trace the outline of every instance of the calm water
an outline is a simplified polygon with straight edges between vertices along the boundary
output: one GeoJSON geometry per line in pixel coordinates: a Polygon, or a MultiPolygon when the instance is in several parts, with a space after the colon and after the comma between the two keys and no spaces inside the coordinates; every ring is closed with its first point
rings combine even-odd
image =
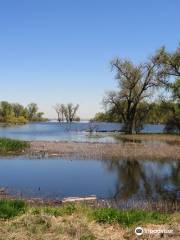
{"type": "MultiPolygon", "coordinates": [[[[70,141],[93,142],[114,142],[118,141],[113,138],[113,134],[105,133],[88,133],[87,131],[117,131],[121,129],[121,124],[115,123],[92,123],[86,122],[74,123],[68,124],[70,123],[62,123],[60,124],[56,122],[45,122],[43,123],[34,123],[18,126],[0,126],[0,136],[5,137],[26,140],[55,140],[70,141]]],[[[151,125],[147,124],[144,128],[143,132],[151,132],[156,133],[163,132],[164,126],[162,125],[151,125]]]]}
{"type": "Polygon", "coordinates": [[[180,199],[180,163],[173,161],[169,162],[147,161],[112,161],[86,160],[51,158],[41,160],[39,159],[29,159],[24,157],[8,158],[4,158],[0,157],[0,187],[6,187],[10,193],[16,194],[28,197],[38,197],[54,199],[60,199],[64,197],[75,196],[85,196],[93,194],[101,198],[113,198],[117,200],[145,200],[152,199],[156,200],[163,199],[180,199]]]}

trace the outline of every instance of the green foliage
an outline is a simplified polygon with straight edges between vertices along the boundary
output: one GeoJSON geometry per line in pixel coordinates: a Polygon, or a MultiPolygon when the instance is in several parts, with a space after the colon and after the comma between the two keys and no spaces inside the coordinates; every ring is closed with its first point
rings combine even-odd
{"type": "Polygon", "coordinates": [[[7,117],[5,122],[11,124],[25,124],[29,121],[22,116],[18,116],[20,117],[7,117]]]}
{"type": "MultiPolygon", "coordinates": [[[[141,128],[143,123],[160,124],[165,124],[168,120],[172,114],[173,110],[174,111],[176,112],[178,116],[180,115],[178,104],[172,101],[166,101],[162,100],[162,101],[153,102],[153,103],[144,102],[140,103],[137,109],[135,117],[135,129],[137,129],[141,128]]],[[[118,122],[123,122],[121,118],[118,119],[118,114],[113,112],[114,110],[111,109],[104,113],[97,113],[94,118],[93,121],[97,121],[118,122]]]]}
{"type": "Polygon", "coordinates": [[[159,64],[153,61],[153,59],[149,59],[142,64],[136,65],[131,62],[132,61],[127,60],[123,60],[118,57],[111,62],[112,68],[115,72],[115,78],[117,81],[117,91],[109,91],[104,98],[104,102],[105,106],[109,109],[115,109],[116,113],[122,118],[123,126],[123,131],[126,133],[132,134],[133,132],[138,131],[142,127],[143,115],[140,115],[141,111],[140,110],[138,114],[138,109],[140,106],[140,104],[150,97],[150,89],[156,90],[160,85],[160,81],[162,77],[163,77],[159,71],[159,64]]]}
{"type": "Polygon", "coordinates": [[[105,112],[98,112],[97,114],[96,112],[94,119],[93,117],[92,121],[103,122],[111,122],[111,119],[114,123],[115,122],[112,116],[107,112],[103,113],[105,112]]]}
{"type": "Polygon", "coordinates": [[[180,114],[174,114],[170,116],[166,123],[165,130],[165,132],[170,133],[179,133],[180,135],[180,114]]]}
{"type": "Polygon", "coordinates": [[[11,104],[5,101],[2,101],[0,104],[0,118],[6,122],[8,118],[10,118],[14,116],[13,108],[11,104]]]}
{"type": "Polygon", "coordinates": [[[96,237],[94,235],[90,234],[87,234],[82,236],[81,235],[80,240],[96,240],[96,237]]]}
{"type": "Polygon", "coordinates": [[[69,215],[73,214],[76,210],[76,205],[72,203],[71,203],[58,207],[50,207],[52,206],[45,207],[41,209],[39,209],[35,208],[33,211],[34,214],[39,214],[41,212],[45,213],[49,215],[55,216],[56,217],[65,215],[69,215]]]}
{"type": "Polygon", "coordinates": [[[1,101],[3,102],[0,102],[0,122],[2,122],[10,124],[24,124],[28,122],[29,121],[43,121],[48,119],[44,119],[43,116],[44,113],[40,112],[38,112],[38,108],[37,104],[33,103],[29,104],[27,107],[27,108],[17,103],[12,103],[12,104],[5,101],[1,101]]]}
{"type": "Polygon", "coordinates": [[[11,200],[4,199],[0,200],[0,218],[3,219],[8,219],[24,213],[26,211],[27,207],[26,203],[24,201],[20,200],[11,200]]]}
{"type": "Polygon", "coordinates": [[[7,153],[19,153],[26,149],[29,145],[27,142],[23,141],[10,139],[4,138],[0,138],[0,153],[6,154],[7,153]]]}
{"type": "Polygon", "coordinates": [[[30,103],[27,107],[28,113],[28,117],[31,122],[35,116],[36,117],[38,111],[38,107],[37,104],[33,103],[30,103]]]}
{"type": "Polygon", "coordinates": [[[175,82],[173,83],[172,88],[173,99],[179,103],[180,103],[180,78],[177,78],[175,82]]]}
{"type": "Polygon", "coordinates": [[[141,222],[146,223],[144,222],[153,223],[164,223],[168,221],[169,220],[169,216],[167,214],[163,214],[158,212],[154,212],[141,210],[121,210],[110,208],[99,208],[101,209],[97,209],[92,212],[92,215],[95,220],[100,223],[107,223],[111,224],[112,223],[117,223],[121,224],[125,226],[129,226],[141,222]]]}
{"type": "MultiPolygon", "coordinates": [[[[164,75],[164,80],[170,80],[166,78],[171,76],[180,77],[180,43],[179,45],[175,51],[173,52],[168,52],[165,47],[160,48],[156,53],[153,60],[154,60],[155,63],[158,64],[161,72],[161,75],[164,75]]],[[[169,84],[169,82],[167,81],[162,82],[168,86],[169,84]]]]}
{"type": "Polygon", "coordinates": [[[150,58],[145,62],[138,65],[133,64],[131,61],[118,58],[114,59],[111,63],[112,68],[115,72],[115,78],[118,84],[116,91],[110,91],[106,93],[103,101],[106,111],[105,113],[97,113],[93,120],[98,121],[110,121],[123,123],[123,131],[130,134],[138,132],[142,129],[144,123],[162,123],[171,122],[171,125],[175,125],[175,129],[180,127],[175,123],[179,121],[179,115],[173,114],[177,104],[180,103],[180,79],[179,81],[180,73],[180,47],[178,47],[174,53],[168,53],[164,47],[159,50],[150,58]],[[163,108],[164,103],[159,103],[155,102],[151,104],[149,102],[152,95],[152,90],[155,91],[162,87],[172,91],[172,100],[165,103],[167,108],[163,108]],[[173,83],[169,81],[171,76],[177,78],[173,83]],[[174,120],[172,119],[172,111],[174,120]]]}

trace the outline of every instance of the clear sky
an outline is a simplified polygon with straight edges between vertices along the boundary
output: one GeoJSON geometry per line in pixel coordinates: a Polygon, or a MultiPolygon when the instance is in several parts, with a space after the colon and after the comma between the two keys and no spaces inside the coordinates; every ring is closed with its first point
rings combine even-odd
{"type": "Polygon", "coordinates": [[[136,62],[142,61],[149,56],[158,48],[164,44],[170,50],[174,50],[177,46],[180,39],[180,0],[62,0],[0,0],[0,100],[6,100],[12,102],[19,102],[25,105],[30,102],[34,102],[38,103],[40,110],[45,112],[47,117],[54,117],[56,116],[52,107],[56,102],[65,103],[71,102],[80,104],[79,115],[83,118],[90,118],[98,111],[102,110],[101,101],[105,91],[115,88],[116,84],[109,63],[115,56],[131,59],[136,62]]]}

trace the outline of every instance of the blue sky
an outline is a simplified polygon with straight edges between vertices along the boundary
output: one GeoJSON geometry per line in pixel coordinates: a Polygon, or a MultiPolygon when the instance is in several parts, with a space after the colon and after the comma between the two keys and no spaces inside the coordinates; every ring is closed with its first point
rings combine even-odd
{"type": "Polygon", "coordinates": [[[65,103],[71,102],[80,104],[79,115],[83,118],[90,118],[98,111],[102,110],[101,101],[106,90],[115,89],[117,83],[113,80],[114,75],[111,71],[109,63],[113,58],[117,56],[131,59],[137,63],[144,60],[154,52],[160,46],[164,45],[170,50],[174,50],[177,46],[180,39],[180,0],[153,0],[149,1],[141,0],[36,0],[0,0],[0,100],[7,100],[11,102],[19,102],[25,105],[30,102],[34,102],[38,103],[40,110],[45,112],[47,117],[56,117],[55,113],[52,107],[56,102],[65,103]]]}

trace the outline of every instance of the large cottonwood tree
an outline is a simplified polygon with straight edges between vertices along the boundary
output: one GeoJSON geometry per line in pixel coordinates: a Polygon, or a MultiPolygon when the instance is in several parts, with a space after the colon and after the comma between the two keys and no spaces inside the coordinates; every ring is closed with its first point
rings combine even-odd
{"type": "Polygon", "coordinates": [[[138,112],[139,104],[145,100],[145,99],[149,98],[152,93],[151,89],[152,90],[160,86],[161,82],[165,81],[165,76],[162,72],[160,68],[159,63],[152,58],[144,63],[137,65],[133,64],[132,62],[127,60],[123,60],[119,58],[115,58],[111,63],[112,69],[116,73],[115,77],[117,81],[118,85],[118,91],[111,91],[107,93],[104,99],[105,105],[111,108],[114,107],[118,110],[116,111],[121,115],[123,122],[123,129],[125,133],[131,134],[135,131],[136,119],[138,112]]]}

